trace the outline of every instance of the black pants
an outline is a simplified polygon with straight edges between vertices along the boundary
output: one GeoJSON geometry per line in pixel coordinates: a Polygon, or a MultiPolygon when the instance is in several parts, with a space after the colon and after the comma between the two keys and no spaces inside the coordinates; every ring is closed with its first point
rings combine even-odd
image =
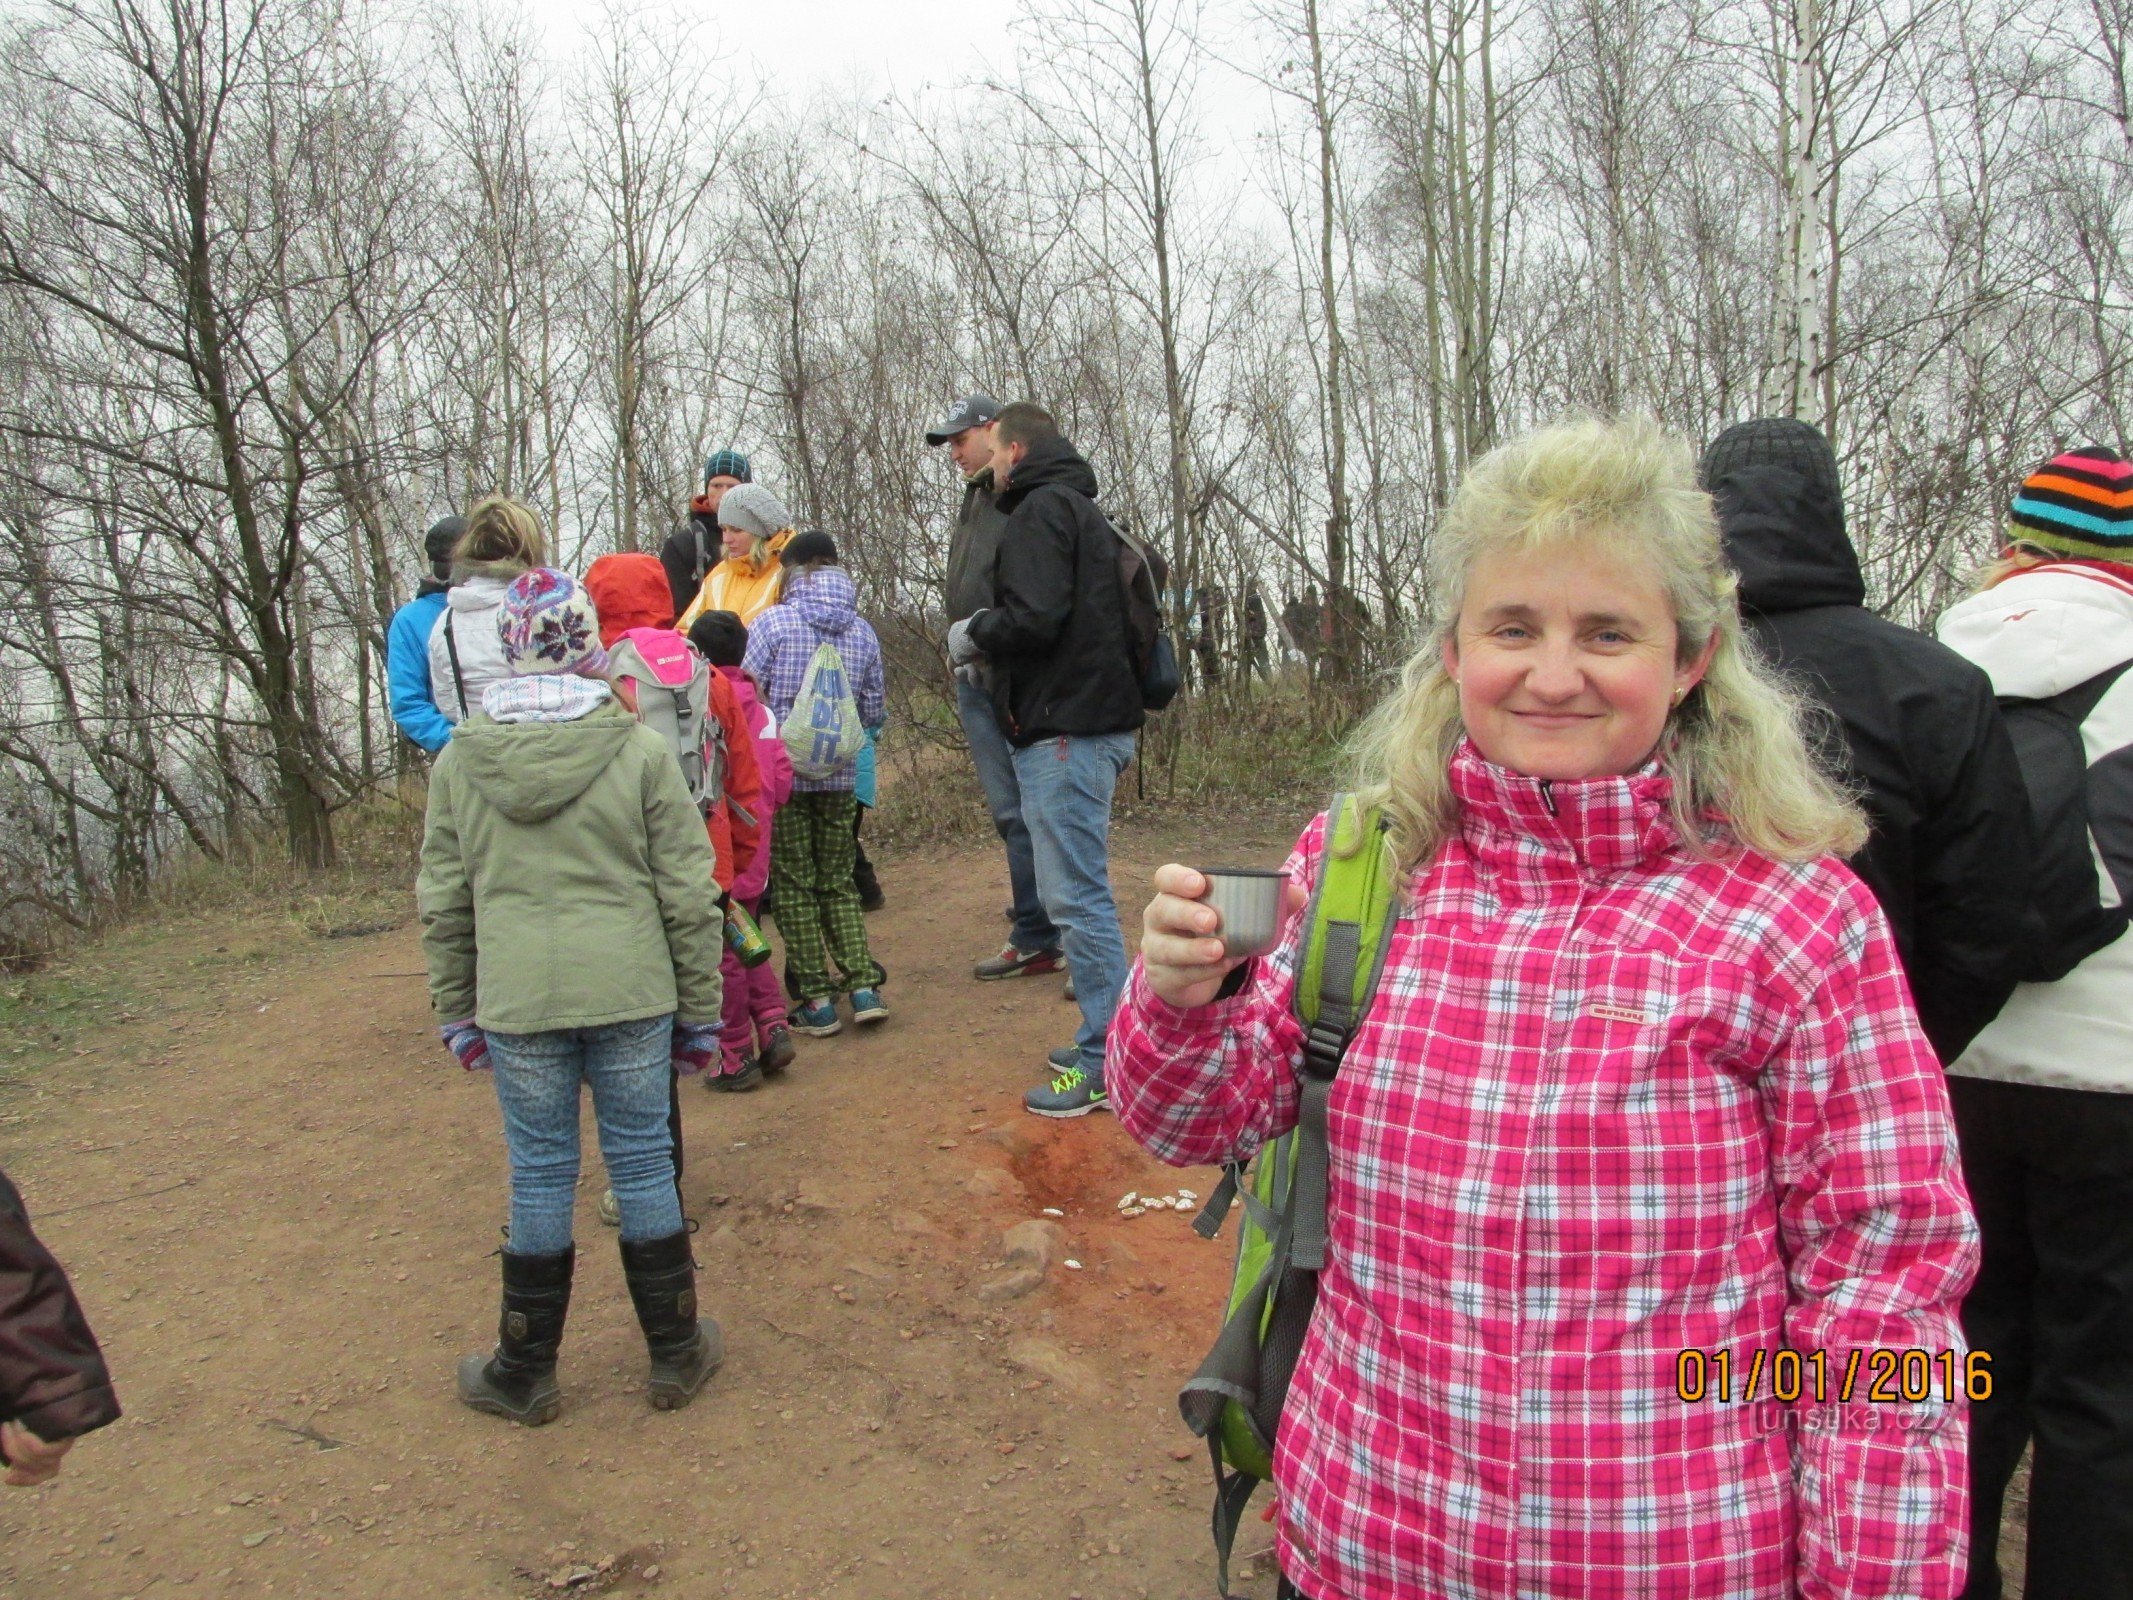
{"type": "Polygon", "coordinates": [[[681,1178],[684,1168],[684,1155],[678,1072],[670,1072],[670,1103],[669,1124],[677,1193],[679,1198],[681,1178]]]}
{"type": "Polygon", "coordinates": [[[2033,1443],[2025,1592],[2039,1600],[2124,1600],[2133,1595],[2133,1095],[2038,1087],[1955,1077],[1949,1081],[1960,1134],[1963,1168],[1984,1235],[1982,1271],[1961,1312],[1971,1349],[1991,1355],[1992,1396],[1971,1406],[1972,1538],[1966,1600],[1999,1600],[2003,1588],[1995,1557],[2005,1492],[2026,1443],[2033,1443]]]}
{"type": "Polygon", "coordinates": [[[855,807],[853,824],[854,854],[853,883],[860,896],[863,910],[878,909],[884,900],[875,868],[867,856],[860,841],[860,832],[870,807],[862,804],[855,807]]]}

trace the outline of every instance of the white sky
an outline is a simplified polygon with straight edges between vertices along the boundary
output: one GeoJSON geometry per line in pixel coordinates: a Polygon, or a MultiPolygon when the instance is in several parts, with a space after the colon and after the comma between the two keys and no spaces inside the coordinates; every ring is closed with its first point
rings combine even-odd
{"type": "MultiPolygon", "coordinates": [[[[686,13],[702,27],[704,41],[748,67],[774,90],[799,95],[816,86],[841,87],[855,83],[907,91],[978,76],[1013,59],[1005,28],[1008,6],[993,0],[804,0],[687,0],[686,13]]],[[[528,10],[545,32],[551,56],[565,55],[604,11],[600,0],[524,0],[528,10]]]]}

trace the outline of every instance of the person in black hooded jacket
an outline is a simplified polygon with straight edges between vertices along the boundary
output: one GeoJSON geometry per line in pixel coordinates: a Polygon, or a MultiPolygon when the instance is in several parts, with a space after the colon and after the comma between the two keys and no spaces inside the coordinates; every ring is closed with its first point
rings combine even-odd
{"type": "Polygon", "coordinates": [[[1837,720],[1831,757],[1858,787],[1872,823],[1871,842],[1850,865],[1876,896],[1893,928],[1925,1032],[1944,1062],[1953,1061],[2000,1009],[2023,974],[2034,834],[2025,783],[1986,674],[1935,640],[1868,611],[1859,560],[1847,536],[1836,461],[1820,430],[1795,419],[1761,419],[1724,430],[1705,451],[1700,478],[1716,501],[1727,555],[1739,576],[1742,614],[1764,652],[1837,720]]]}
{"type": "Polygon", "coordinates": [[[1127,601],[1120,573],[1120,540],[1096,504],[1096,476],[1042,407],[1019,401],[1003,409],[995,425],[996,506],[1005,516],[989,605],[952,626],[949,637],[951,663],[964,683],[989,678],[999,723],[1010,744],[1043,910],[1060,931],[1083,1021],[1072,1050],[1052,1057],[1060,1076],[1024,1098],[1027,1110],[1050,1117],[1077,1117],[1104,1107],[1103,1058],[1109,1023],[1125,980],[1127,961],[1108,875],[1107,841],[1114,784],[1132,758],[1145,713],[1130,647],[1127,601]]]}

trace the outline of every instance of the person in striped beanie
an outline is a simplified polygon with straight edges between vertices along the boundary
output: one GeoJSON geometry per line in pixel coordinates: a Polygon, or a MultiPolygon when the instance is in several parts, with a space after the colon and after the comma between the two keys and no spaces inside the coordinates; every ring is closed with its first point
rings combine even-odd
{"type": "Polygon", "coordinates": [[[2091,446],[2061,452],[2028,476],[2011,501],[2007,549],[1936,625],[1942,642],[1986,671],[2022,761],[2038,845],[2026,867],[2034,905],[2021,933],[2033,968],[1995,1018],[1946,1066],[1965,1179],[1982,1230],[1982,1264],[1960,1312],[1969,1349],[1992,1355],[1992,1390],[1970,1404],[1970,1566],[1963,1600],[1999,1600],[2004,1591],[1998,1546],[2006,1495],[2025,1450],[2032,1454],[2023,1555],[2025,1593],[2074,1599],[2133,1594],[2133,1048],[2133,938],[2125,910],[2133,901],[2133,467],[2111,449],[2091,446]]]}
{"type": "Polygon", "coordinates": [[[2133,564],[2133,465],[2109,447],[2090,445],[2071,449],[2054,456],[2026,478],[2011,500],[2008,529],[2011,542],[2038,547],[2065,558],[2133,564]]]}

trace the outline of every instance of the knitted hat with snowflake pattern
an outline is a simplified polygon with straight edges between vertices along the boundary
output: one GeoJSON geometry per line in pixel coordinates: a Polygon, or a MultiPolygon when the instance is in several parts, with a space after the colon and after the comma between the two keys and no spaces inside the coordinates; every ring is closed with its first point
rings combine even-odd
{"type": "Polygon", "coordinates": [[[592,678],[603,677],[609,661],[602,643],[596,606],[577,579],[555,568],[534,568],[512,581],[498,610],[498,630],[506,659],[513,675],[568,674],[592,678]]]}

